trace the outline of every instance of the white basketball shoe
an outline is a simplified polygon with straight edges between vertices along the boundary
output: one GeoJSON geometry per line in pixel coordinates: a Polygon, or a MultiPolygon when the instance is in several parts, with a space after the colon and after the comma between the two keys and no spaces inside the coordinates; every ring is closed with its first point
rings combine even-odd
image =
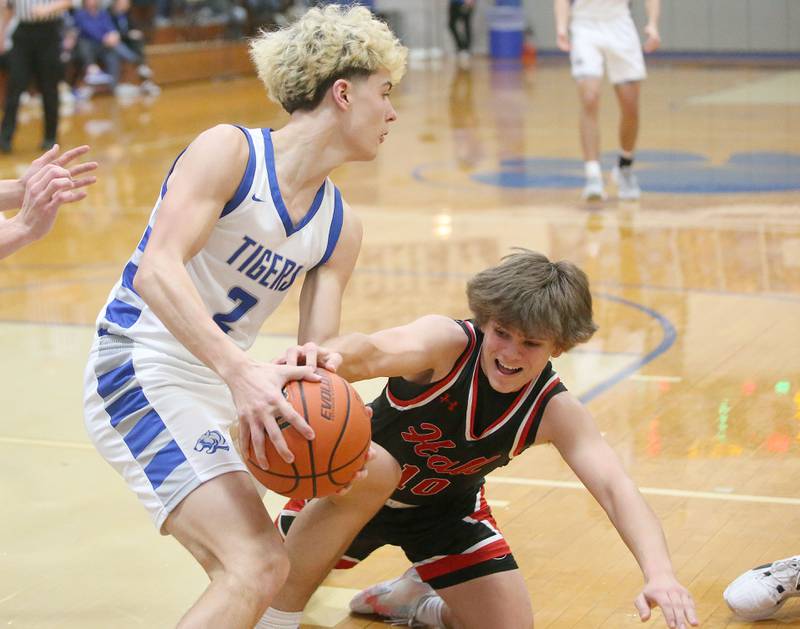
{"type": "Polygon", "coordinates": [[[630,166],[622,167],[617,166],[612,171],[612,178],[617,186],[617,192],[619,200],[636,200],[640,198],[641,194],[641,190],[635,174],[630,166]]]}
{"type": "Polygon", "coordinates": [[[349,604],[351,611],[361,614],[373,614],[386,618],[394,624],[400,624],[412,627],[421,627],[426,626],[415,619],[415,614],[425,600],[432,596],[437,596],[435,590],[421,580],[413,566],[400,577],[382,582],[363,590],[354,597],[349,604]]]}
{"type": "Polygon", "coordinates": [[[760,566],[746,572],[733,581],[726,589],[723,595],[730,609],[738,616],[745,620],[753,621],[771,618],[790,597],[800,596],[800,555],[798,555],[760,566]]]}
{"type": "Polygon", "coordinates": [[[601,176],[592,176],[586,178],[586,182],[581,196],[583,200],[590,201],[601,201],[607,198],[604,188],[603,181],[601,176]]]}

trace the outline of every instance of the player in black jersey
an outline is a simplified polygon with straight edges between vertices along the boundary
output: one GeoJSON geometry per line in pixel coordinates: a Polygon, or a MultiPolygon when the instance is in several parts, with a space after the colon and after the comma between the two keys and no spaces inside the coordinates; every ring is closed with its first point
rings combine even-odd
{"type": "MultiPolygon", "coordinates": [[[[692,596],[675,578],[661,526],[583,405],[563,387],[549,359],[590,338],[596,329],[592,316],[592,301],[585,273],[567,261],[552,263],[542,254],[520,249],[495,266],[476,275],[468,284],[467,293],[474,320],[458,321],[433,314],[410,324],[369,334],[351,334],[324,343],[344,358],[338,372],[351,381],[387,376],[390,380],[373,407],[373,440],[393,456],[401,468],[400,483],[375,515],[376,479],[355,484],[349,494],[309,502],[290,501],[278,519],[292,563],[289,578],[259,627],[298,627],[302,608],[332,567],[350,567],[386,543],[402,547],[414,567],[401,577],[369,588],[352,599],[351,609],[407,622],[462,629],[494,627],[521,629],[533,627],[533,612],[525,582],[484,497],[484,476],[534,444],[551,443],[602,506],[643,570],[645,584],[635,603],[642,620],[649,619],[651,606],[660,606],[670,628],[697,624],[692,596]]],[[[291,364],[317,360],[296,347],[286,357],[291,364]]]]}

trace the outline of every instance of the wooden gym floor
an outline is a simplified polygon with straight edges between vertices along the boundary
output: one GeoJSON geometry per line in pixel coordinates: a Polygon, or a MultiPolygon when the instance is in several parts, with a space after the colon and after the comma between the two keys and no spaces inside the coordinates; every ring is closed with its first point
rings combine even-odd
{"type": "MultiPolygon", "coordinates": [[[[591,342],[557,362],[566,386],[582,396],[665,526],[678,576],[693,592],[704,627],[748,627],[731,615],[720,596],[728,581],[754,565],[800,552],[800,362],[800,202],[800,107],[799,72],[778,68],[654,66],[643,88],[639,170],[646,192],[639,204],[610,200],[591,208],[580,202],[576,96],[566,65],[554,61],[520,69],[476,60],[467,72],[449,64],[412,68],[392,99],[400,115],[376,162],[345,166],[333,177],[366,223],[365,243],[344,306],[343,330],[374,330],[430,312],[466,317],[463,281],[519,244],[579,263],[592,278],[599,331],[591,342]]],[[[175,155],[201,130],[219,122],[278,127],[284,119],[253,78],[170,87],[156,100],[125,103],[101,96],[63,120],[62,144],[91,143],[102,169],[87,201],[63,210],[50,237],[0,263],[0,497],[0,625],[96,629],[172,626],[206,583],[203,573],[173,540],[159,537],[134,497],[88,443],[82,424],[81,377],[95,316],[140,236],[161,180],[175,155]]],[[[489,479],[489,496],[529,585],[539,629],[639,627],[632,603],[642,581],[637,567],[603,513],[551,448],[536,448],[489,479]]],[[[307,626],[354,628],[382,626],[375,620],[346,617],[346,604],[353,591],[402,572],[408,563],[395,549],[383,549],[356,569],[332,575],[306,614],[307,626]]],[[[39,108],[28,107],[15,142],[15,155],[0,158],[0,176],[13,178],[31,157],[40,137],[39,108]]],[[[291,342],[296,318],[296,293],[267,324],[254,352],[267,359],[291,342]]],[[[601,104],[604,147],[615,149],[616,106],[607,87],[601,104]]],[[[777,622],[757,625],[775,628],[800,617],[800,605],[788,603],[777,622]]],[[[375,381],[361,386],[367,397],[380,389],[375,381]]],[[[666,626],[658,613],[649,626],[666,626]]]]}

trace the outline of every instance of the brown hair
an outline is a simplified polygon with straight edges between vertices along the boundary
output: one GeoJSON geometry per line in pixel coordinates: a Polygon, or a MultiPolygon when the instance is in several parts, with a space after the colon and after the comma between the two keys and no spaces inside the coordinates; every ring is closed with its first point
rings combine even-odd
{"type": "Polygon", "coordinates": [[[551,338],[560,350],[565,351],[580,343],[587,342],[598,328],[592,317],[592,301],[587,275],[574,264],[564,260],[553,263],[543,254],[516,247],[513,253],[503,258],[500,264],[476,274],[467,284],[467,294],[470,307],[480,327],[493,320],[505,327],[511,327],[532,338],[551,338]]]}

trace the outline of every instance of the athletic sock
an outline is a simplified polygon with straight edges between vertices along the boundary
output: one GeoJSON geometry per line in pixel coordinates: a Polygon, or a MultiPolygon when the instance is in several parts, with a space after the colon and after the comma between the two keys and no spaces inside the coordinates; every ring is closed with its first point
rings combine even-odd
{"type": "Polygon", "coordinates": [[[618,164],[619,168],[631,167],[633,163],[633,155],[630,155],[630,157],[627,157],[621,153],[619,157],[618,164]]]}
{"type": "Polygon", "coordinates": [[[414,614],[413,620],[434,627],[445,627],[442,617],[444,602],[440,596],[431,594],[425,597],[419,605],[414,614]]]}
{"type": "Polygon", "coordinates": [[[299,629],[302,616],[302,612],[284,612],[270,607],[261,618],[254,629],[299,629]]]}
{"type": "Polygon", "coordinates": [[[601,178],[602,174],[600,165],[598,161],[586,161],[585,164],[585,175],[587,179],[597,178],[601,178]]]}

